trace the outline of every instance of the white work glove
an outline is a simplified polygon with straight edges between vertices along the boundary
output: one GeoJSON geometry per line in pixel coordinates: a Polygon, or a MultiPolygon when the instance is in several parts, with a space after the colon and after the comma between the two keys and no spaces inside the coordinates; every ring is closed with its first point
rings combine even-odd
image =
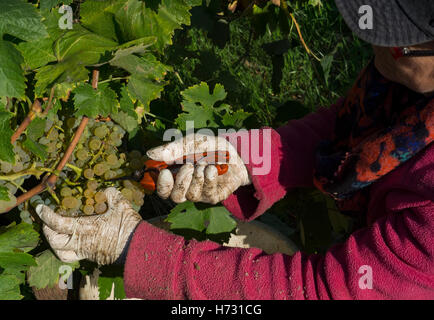
{"type": "Polygon", "coordinates": [[[250,184],[251,182],[247,169],[237,151],[225,138],[199,134],[190,134],[183,138],[162,146],[150,150],[146,153],[151,159],[168,163],[172,163],[176,160],[184,156],[206,152],[221,151],[229,151],[228,171],[224,174],[219,176],[215,165],[204,163],[198,163],[195,165],[188,163],[182,166],[174,179],[172,173],[167,169],[161,171],[158,178],[157,185],[157,193],[161,198],[165,199],[170,197],[175,203],[180,203],[187,200],[195,202],[202,202],[215,204],[226,199],[241,186],[250,184]]]}
{"type": "Polygon", "coordinates": [[[105,190],[108,204],[108,211],[101,215],[74,217],[65,217],[56,213],[48,207],[41,204],[36,207],[36,212],[44,223],[43,227],[43,231],[50,245],[60,260],[64,262],[72,262],[84,259],[87,259],[102,265],[112,264],[120,257],[137,225],[142,221],[141,217],[132,207],[128,200],[124,198],[118,190],[112,187],[105,190]]]}

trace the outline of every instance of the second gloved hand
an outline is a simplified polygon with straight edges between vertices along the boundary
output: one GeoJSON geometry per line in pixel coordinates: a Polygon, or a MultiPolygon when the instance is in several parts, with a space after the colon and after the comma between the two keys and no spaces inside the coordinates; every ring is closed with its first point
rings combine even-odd
{"type": "Polygon", "coordinates": [[[71,262],[86,259],[93,261],[101,265],[113,264],[121,255],[125,250],[129,240],[137,225],[142,221],[141,217],[132,207],[128,200],[124,198],[120,192],[114,188],[108,188],[105,192],[108,202],[108,210],[105,214],[99,215],[76,217],[65,217],[58,214],[48,207],[41,204],[36,207],[36,212],[44,223],[43,228],[44,233],[51,247],[52,247],[59,259],[65,262],[71,262]]]}
{"type": "Polygon", "coordinates": [[[171,171],[167,169],[160,172],[157,183],[157,192],[159,196],[165,199],[170,197],[174,202],[179,203],[186,201],[201,202],[215,204],[226,199],[235,191],[240,187],[251,183],[247,169],[237,151],[225,138],[199,134],[190,134],[185,137],[168,144],[149,150],[147,154],[151,159],[158,161],[163,161],[170,163],[184,156],[206,152],[221,151],[229,151],[228,171],[224,174],[219,176],[218,171],[215,165],[207,163],[198,163],[195,165],[188,163],[182,166],[174,179],[171,171]]]}

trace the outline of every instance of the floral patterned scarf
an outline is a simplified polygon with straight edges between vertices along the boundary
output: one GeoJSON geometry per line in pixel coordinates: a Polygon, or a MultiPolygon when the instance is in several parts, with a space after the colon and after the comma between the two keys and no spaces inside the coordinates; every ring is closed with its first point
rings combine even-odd
{"type": "Polygon", "coordinates": [[[321,142],[316,153],[315,184],[319,189],[335,198],[339,207],[342,211],[359,212],[366,196],[370,185],[416,155],[434,140],[434,96],[429,97],[412,91],[404,86],[385,79],[378,71],[372,61],[361,74],[338,112],[333,140],[321,142]]]}

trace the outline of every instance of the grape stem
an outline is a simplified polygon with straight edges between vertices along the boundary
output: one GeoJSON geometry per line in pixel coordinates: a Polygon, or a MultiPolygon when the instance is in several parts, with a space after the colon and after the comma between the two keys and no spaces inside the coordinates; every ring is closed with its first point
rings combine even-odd
{"type": "Polygon", "coordinates": [[[27,190],[22,187],[22,186],[18,184],[14,181],[8,181],[15,186],[15,187],[23,192],[27,192],[27,190]]]}
{"type": "MultiPolygon", "coordinates": [[[[44,177],[41,183],[32,189],[18,197],[15,205],[9,208],[4,212],[8,212],[17,206],[31,199],[32,197],[41,193],[48,189],[55,189],[55,185],[58,178],[59,174],[64,168],[68,162],[84,131],[90,118],[83,116],[80,124],[77,129],[71,142],[64,154],[61,160],[56,167],[54,173],[51,173],[48,177],[44,177]]],[[[93,70],[92,81],[92,86],[96,91],[98,84],[99,74],[99,70],[93,70]]]]}
{"type": "Polygon", "coordinates": [[[65,166],[73,170],[77,175],[77,176],[81,176],[82,173],[82,169],[76,166],[69,163],[68,162],[65,166]]]}
{"type": "Polygon", "coordinates": [[[110,82],[120,80],[126,80],[130,77],[116,77],[114,78],[110,78],[99,82],[99,84],[107,83],[110,82]]]}
{"type": "Polygon", "coordinates": [[[60,204],[60,200],[59,199],[55,193],[52,188],[48,187],[47,186],[47,191],[50,193],[51,197],[55,200],[58,205],[60,204]]]}
{"type": "Polygon", "coordinates": [[[96,160],[102,155],[104,148],[105,141],[102,141],[101,146],[97,153],[94,155],[89,163],[89,167],[93,165],[96,160]]]}
{"type": "Polygon", "coordinates": [[[13,144],[21,135],[26,129],[30,123],[31,123],[38,113],[40,113],[42,109],[41,106],[40,102],[37,100],[35,100],[29,112],[26,117],[14,133],[11,138],[11,143],[13,144]]]}
{"type": "Polygon", "coordinates": [[[65,178],[64,181],[68,186],[78,186],[82,184],[78,182],[76,182],[70,181],[68,178],[65,178]]]}
{"type": "Polygon", "coordinates": [[[51,172],[52,174],[53,170],[45,168],[36,168],[33,164],[30,168],[13,174],[0,176],[0,180],[3,181],[7,181],[12,182],[22,177],[27,176],[35,176],[39,179],[42,174],[46,172],[51,172]]]}
{"type": "Polygon", "coordinates": [[[158,116],[152,113],[146,111],[142,112],[146,115],[147,115],[156,119],[158,119],[166,122],[171,124],[175,124],[175,122],[170,120],[163,117],[158,116]]]}

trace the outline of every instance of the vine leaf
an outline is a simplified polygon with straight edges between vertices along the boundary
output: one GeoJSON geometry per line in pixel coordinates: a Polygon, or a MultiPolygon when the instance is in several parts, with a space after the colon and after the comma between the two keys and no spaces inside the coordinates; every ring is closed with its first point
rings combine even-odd
{"type": "Polygon", "coordinates": [[[13,146],[11,143],[11,139],[13,132],[10,126],[10,121],[12,114],[4,111],[0,111],[0,160],[2,160],[11,163],[15,163],[15,155],[13,150],[13,146]]]}
{"type": "Polygon", "coordinates": [[[216,102],[224,100],[226,98],[227,94],[224,88],[220,83],[216,85],[213,92],[211,94],[207,83],[201,82],[199,85],[191,87],[181,93],[185,101],[199,103],[203,106],[207,108],[212,108],[216,102]]]}
{"type": "Polygon", "coordinates": [[[85,67],[97,64],[104,53],[115,49],[119,44],[109,39],[100,36],[89,31],[78,25],[75,25],[73,30],[68,31],[54,41],[53,50],[57,63],[45,65],[38,69],[35,77],[37,81],[35,87],[35,92],[38,97],[43,95],[46,89],[58,83],[74,83],[87,80],[90,72],[85,67]]]}
{"type": "Polygon", "coordinates": [[[38,157],[43,161],[45,161],[47,159],[48,155],[47,150],[47,146],[46,146],[34,141],[28,137],[27,137],[25,141],[22,143],[23,147],[34,154],[38,157]]]}
{"type": "Polygon", "coordinates": [[[243,124],[243,122],[253,114],[246,112],[242,110],[238,110],[234,112],[228,112],[223,115],[222,120],[222,124],[226,127],[234,128],[238,129],[242,128],[243,124]]]}
{"type": "Polygon", "coordinates": [[[38,40],[48,35],[42,21],[42,17],[33,5],[23,0],[16,0],[12,1],[8,0],[0,0],[0,39],[4,34],[8,34],[23,40],[27,41],[38,40]]]}
{"type": "Polygon", "coordinates": [[[0,97],[5,97],[24,98],[26,86],[25,81],[24,72],[21,67],[21,65],[24,61],[24,60],[21,54],[15,47],[12,43],[6,41],[0,40],[0,97]]]}
{"type": "Polygon", "coordinates": [[[80,6],[80,11],[81,21],[82,25],[93,32],[110,39],[114,40],[118,42],[118,39],[116,33],[116,26],[114,16],[111,11],[116,9],[110,8],[114,5],[119,7],[119,1],[115,0],[97,1],[91,1],[84,1],[80,6]]]}
{"type": "Polygon", "coordinates": [[[231,232],[236,228],[237,224],[235,220],[231,218],[230,214],[226,208],[222,206],[212,207],[207,209],[207,213],[206,218],[209,222],[205,232],[208,234],[217,234],[231,232]]]}
{"type": "Polygon", "coordinates": [[[0,300],[9,299],[17,300],[22,298],[19,285],[25,282],[25,272],[32,266],[36,266],[36,260],[29,254],[22,251],[28,251],[36,247],[39,239],[39,234],[28,224],[22,223],[18,225],[11,225],[5,228],[4,227],[0,229],[0,270],[2,270],[0,277],[0,300]]]}
{"type": "Polygon", "coordinates": [[[216,103],[225,99],[227,94],[222,85],[218,83],[215,87],[213,92],[211,93],[207,83],[203,82],[198,85],[189,88],[181,93],[184,99],[182,103],[182,106],[184,113],[181,113],[175,121],[178,126],[183,130],[186,130],[186,121],[194,121],[195,128],[200,128],[209,127],[214,128],[219,127],[219,122],[221,118],[220,112],[224,111],[229,112],[230,108],[228,105],[223,105],[219,107],[213,107],[216,103]]]}
{"type": "Polygon", "coordinates": [[[118,23],[122,36],[125,41],[129,41],[150,36],[157,36],[156,47],[161,53],[165,46],[172,44],[172,39],[175,30],[181,28],[182,25],[190,25],[190,14],[189,10],[196,5],[200,5],[199,1],[171,0],[161,0],[157,11],[153,8],[149,8],[144,1],[134,0],[128,0],[122,7],[116,6],[111,6],[111,11],[115,16],[116,22],[118,23]]]}
{"type": "Polygon", "coordinates": [[[119,266],[111,265],[109,266],[104,266],[100,268],[100,273],[98,277],[99,299],[101,300],[105,300],[110,297],[113,290],[114,295],[114,299],[125,299],[126,295],[124,289],[123,271],[123,267],[119,266]]]}
{"type": "Polygon", "coordinates": [[[41,10],[49,10],[60,5],[60,4],[67,5],[71,4],[74,1],[72,0],[41,0],[40,2],[40,6],[41,10]]]}
{"type": "Polygon", "coordinates": [[[26,130],[26,139],[23,143],[23,147],[34,154],[38,157],[43,161],[45,161],[48,155],[47,150],[47,146],[41,144],[36,141],[44,135],[46,123],[46,119],[36,117],[29,125],[26,130]]]}
{"type": "Polygon", "coordinates": [[[20,286],[21,282],[18,278],[13,275],[7,275],[1,274],[0,277],[0,300],[19,300],[23,298],[23,297],[20,293],[20,286]]]}
{"type": "Polygon", "coordinates": [[[56,61],[56,57],[53,51],[53,40],[50,38],[44,38],[36,42],[23,42],[18,45],[18,47],[24,57],[26,70],[33,70],[45,65],[51,62],[56,61]]]}
{"type": "Polygon", "coordinates": [[[218,234],[232,232],[236,226],[236,221],[230,217],[230,214],[225,207],[221,206],[213,207],[201,208],[197,205],[191,202],[184,202],[172,209],[166,220],[167,222],[171,223],[171,230],[182,229],[188,229],[200,232],[205,230],[206,234],[218,234]]]}
{"type": "Polygon", "coordinates": [[[0,252],[0,266],[8,273],[10,269],[12,272],[17,271],[25,271],[30,266],[36,266],[36,262],[34,258],[30,254],[21,252],[0,252]]]}
{"type": "Polygon", "coordinates": [[[18,47],[24,58],[25,62],[24,67],[28,70],[34,70],[43,66],[51,62],[55,62],[57,59],[53,48],[55,40],[67,31],[65,31],[59,28],[58,23],[61,16],[57,11],[51,12],[47,11],[42,13],[44,19],[43,23],[48,33],[48,36],[37,40],[25,42],[21,42],[18,47]]]}
{"type": "Polygon", "coordinates": [[[36,259],[37,266],[31,266],[28,272],[28,281],[29,285],[40,289],[48,287],[52,287],[58,283],[60,274],[59,270],[61,266],[69,266],[73,270],[79,267],[79,262],[70,263],[66,263],[59,260],[50,250],[46,250],[34,258],[36,259]]]}
{"type": "Polygon", "coordinates": [[[27,252],[35,248],[39,240],[39,236],[37,232],[33,229],[31,225],[24,223],[16,225],[13,224],[5,228],[0,226],[0,252],[14,252],[14,250],[18,249],[23,252],[27,252]]]}
{"type": "Polygon", "coordinates": [[[201,211],[197,209],[194,203],[190,202],[186,202],[179,204],[174,208],[171,211],[166,220],[167,222],[171,223],[171,229],[189,229],[201,232],[205,229],[205,216],[201,211]]]}
{"type": "Polygon", "coordinates": [[[129,94],[126,86],[123,86],[121,90],[120,107],[119,112],[110,116],[115,121],[124,129],[130,133],[134,131],[138,126],[139,120],[137,113],[136,113],[134,104],[129,94]]]}
{"type": "Polygon", "coordinates": [[[160,94],[166,84],[164,78],[168,71],[172,70],[170,67],[165,65],[156,59],[154,55],[148,53],[141,57],[140,57],[133,54],[116,56],[110,63],[112,65],[123,69],[127,71],[131,74],[128,84],[128,90],[133,98],[139,100],[147,109],[151,101],[160,97],[160,94]]]}
{"type": "Polygon", "coordinates": [[[85,116],[89,117],[94,118],[98,116],[107,116],[112,113],[116,113],[117,103],[118,105],[116,93],[111,89],[107,83],[101,84],[97,90],[93,89],[91,85],[86,83],[79,86],[73,91],[75,94],[74,99],[76,112],[75,113],[76,116],[85,116]]]}
{"type": "Polygon", "coordinates": [[[27,128],[27,137],[35,141],[43,136],[45,132],[46,120],[46,119],[35,117],[32,122],[31,122],[27,128]]]}

